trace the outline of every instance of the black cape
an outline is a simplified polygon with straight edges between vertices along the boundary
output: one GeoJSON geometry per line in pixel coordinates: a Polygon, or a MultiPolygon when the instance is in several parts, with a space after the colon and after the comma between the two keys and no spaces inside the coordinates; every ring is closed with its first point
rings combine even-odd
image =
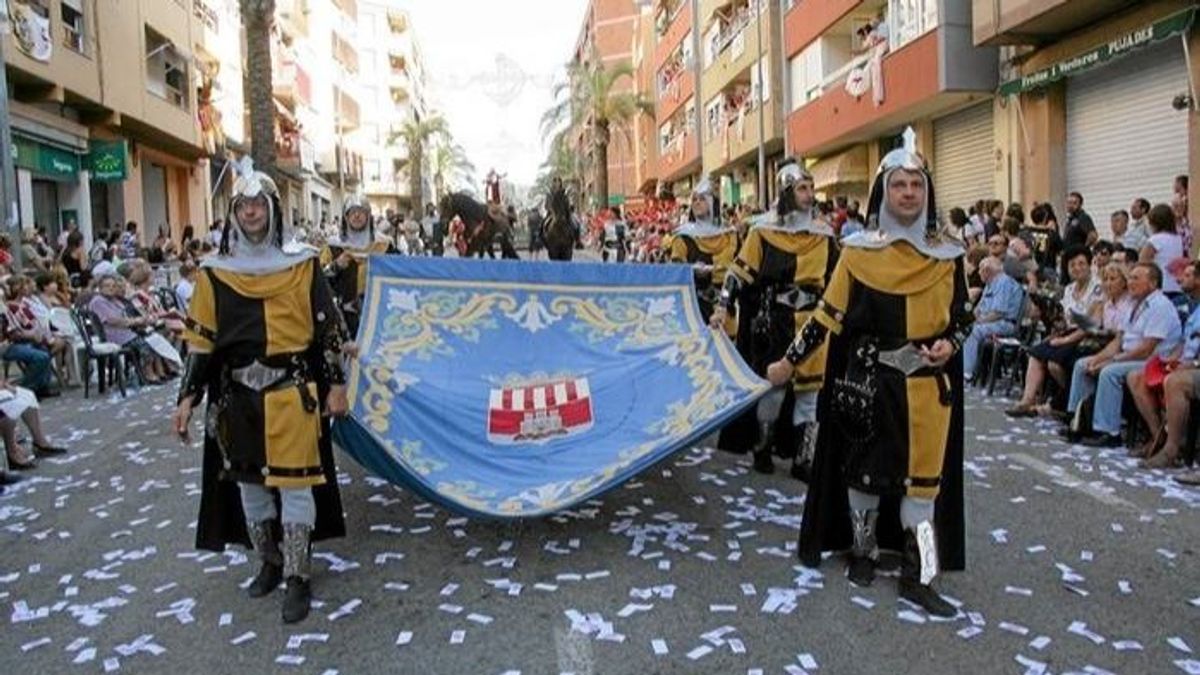
{"type": "MultiPolygon", "coordinates": [[[[205,433],[200,507],[195,544],[198,549],[223,552],[227,544],[239,544],[248,549],[251,545],[246,526],[238,483],[218,478],[222,468],[222,458],[216,439],[205,433]]],[[[344,537],[346,531],[331,437],[329,419],[322,418],[319,448],[325,484],[312,487],[316,509],[316,518],[311,541],[344,537]]],[[[323,402],[328,392],[328,384],[318,381],[319,400],[323,402]]],[[[206,396],[210,402],[216,393],[216,383],[211,383],[206,396]]],[[[312,372],[321,373],[314,360],[312,372]]],[[[280,513],[279,498],[276,494],[276,510],[280,513]]]]}
{"type": "MultiPolygon", "coordinates": [[[[799,541],[799,554],[802,564],[809,567],[819,567],[823,551],[843,551],[849,549],[852,543],[847,487],[843,469],[843,449],[849,446],[834,423],[822,423],[820,427],[810,483],[806,498],[799,541]]],[[[935,503],[935,532],[938,546],[940,570],[959,571],[965,569],[965,528],[963,483],[964,417],[962,359],[959,353],[946,365],[946,372],[953,384],[951,416],[939,494],[935,503]]],[[[903,530],[899,517],[900,497],[884,497],[881,501],[876,533],[880,549],[899,551],[903,549],[903,530]]],[[[831,334],[827,358],[826,382],[832,382],[847,370],[847,338],[831,334]]],[[[818,420],[832,420],[828,398],[823,391],[818,403],[818,420]]]]}

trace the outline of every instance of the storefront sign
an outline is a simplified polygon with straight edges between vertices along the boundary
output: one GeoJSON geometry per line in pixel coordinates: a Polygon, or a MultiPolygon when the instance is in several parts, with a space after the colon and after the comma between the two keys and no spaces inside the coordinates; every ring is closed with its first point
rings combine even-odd
{"type": "Polygon", "coordinates": [[[1184,34],[1190,29],[1196,12],[1196,8],[1190,8],[1154,23],[1123,34],[1108,42],[1083,53],[1055,63],[1047,67],[1002,84],[999,89],[1000,95],[1008,96],[1040,88],[1085,71],[1153,43],[1159,42],[1171,37],[1184,34]]]}
{"type": "Polygon", "coordinates": [[[56,180],[75,180],[80,170],[80,160],[79,155],[34,141],[14,134],[13,139],[13,159],[15,165],[45,177],[56,180]]]}
{"type": "Polygon", "coordinates": [[[86,158],[86,167],[90,172],[92,180],[103,182],[117,182],[124,181],[128,176],[126,143],[122,140],[110,141],[92,140],[89,144],[89,152],[86,158]]]}

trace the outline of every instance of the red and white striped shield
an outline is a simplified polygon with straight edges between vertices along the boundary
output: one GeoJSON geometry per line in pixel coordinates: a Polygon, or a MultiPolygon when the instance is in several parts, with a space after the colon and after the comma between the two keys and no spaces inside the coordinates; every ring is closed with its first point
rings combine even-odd
{"type": "Polygon", "coordinates": [[[587,431],[594,424],[589,385],[586,376],[500,388],[490,389],[488,420],[488,436],[490,443],[511,445],[511,444],[544,442],[587,431]]]}

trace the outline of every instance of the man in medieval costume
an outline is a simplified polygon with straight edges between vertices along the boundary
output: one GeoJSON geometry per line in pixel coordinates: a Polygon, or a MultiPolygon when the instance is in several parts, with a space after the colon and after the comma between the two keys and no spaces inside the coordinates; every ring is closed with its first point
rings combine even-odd
{"type": "Polygon", "coordinates": [[[911,129],[905,147],[891,152],[882,160],[871,191],[867,229],[844,239],[842,255],[815,315],[807,322],[785,356],[767,370],[771,382],[786,382],[796,368],[826,360],[826,382],[819,415],[822,423],[799,542],[801,562],[812,568],[820,564],[822,551],[850,549],[848,578],[859,587],[872,584],[881,548],[901,551],[900,595],[937,616],[953,616],[957,611],[930,586],[938,569],[963,569],[963,387],[960,348],[972,317],[964,270],[964,245],[937,224],[933,182],[922,158],[915,153],[911,129]]]}
{"type": "MultiPolygon", "coordinates": [[[[778,198],[774,212],[762,215],[748,232],[745,240],[724,281],[719,304],[710,322],[714,327],[723,327],[729,310],[737,303],[739,319],[739,343],[750,366],[761,375],[766,375],[767,367],[782,358],[793,338],[813,313],[837,259],[836,235],[828,224],[820,219],[814,207],[814,188],[812,176],[794,160],[784,160],[777,171],[778,198]]],[[[779,454],[793,457],[792,475],[806,481],[818,430],[817,399],[824,373],[823,359],[813,359],[796,367],[789,382],[781,382],[758,403],[755,413],[758,426],[757,441],[753,447],[755,471],[773,473],[775,447],[782,446],[779,454]],[[788,436],[779,444],[776,438],[780,425],[788,436]],[[793,394],[791,409],[786,405],[789,393],[793,394]]]]}
{"type": "Polygon", "coordinates": [[[377,237],[369,203],[362,194],[348,197],[344,205],[340,232],[337,237],[330,239],[321,253],[321,264],[332,288],[338,306],[344,316],[352,335],[356,335],[362,310],[362,303],[366,291],[368,260],[370,255],[394,252],[394,248],[387,239],[377,237]]]}
{"type": "Polygon", "coordinates": [[[265,597],[283,581],[288,583],[281,614],[286,623],[305,619],[311,604],[310,572],[311,542],[344,535],[345,528],[326,415],[344,415],[348,408],[342,353],[347,344],[345,327],[317,259],[317,250],[287,240],[275,182],[246,161],[236,182],[218,254],[204,259],[188,311],[185,334],[190,350],[173,423],[176,432],[186,441],[192,412],[207,395],[201,501],[196,540],[197,548],[221,552],[230,543],[252,547],[261,565],[248,590],[250,597],[265,597]]]}
{"type": "MultiPolygon", "coordinates": [[[[693,269],[697,294],[702,316],[705,322],[709,321],[715,308],[718,304],[720,291],[724,284],[727,272],[738,251],[738,239],[735,229],[719,224],[719,204],[710,179],[705,175],[692,192],[690,209],[687,221],[676,230],[670,242],[669,258],[672,263],[682,263],[691,265],[693,269]]],[[[735,333],[732,324],[726,327],[729,334],[735,333]]]]}

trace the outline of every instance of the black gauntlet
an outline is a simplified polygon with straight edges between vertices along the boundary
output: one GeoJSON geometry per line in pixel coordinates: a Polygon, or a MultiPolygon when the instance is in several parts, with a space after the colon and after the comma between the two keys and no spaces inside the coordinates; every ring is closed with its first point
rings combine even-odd
{"type": "Polygon", "coordinates": [[[810,318],[805,324],[797,336],[789,346],[784,356],[791,364],[796,365],[804,360],[823,344],[828,331],[824,325],[810,318]]]}
{"type": "Polygon", "coordinates": [[[729,271],[726,275],[719,299],[719,305],[724,309],[729,310],[742,289],[742,280],[735,274],[729,271]]]}
{"type": "Polygon", "coordinates": [[[209,380],[209,373],[212,357],[211,353],[198,353],[193,351],[188,354],[177,400],[177,405],[190,398],[194,408],[203,400],[209,380]]]}

